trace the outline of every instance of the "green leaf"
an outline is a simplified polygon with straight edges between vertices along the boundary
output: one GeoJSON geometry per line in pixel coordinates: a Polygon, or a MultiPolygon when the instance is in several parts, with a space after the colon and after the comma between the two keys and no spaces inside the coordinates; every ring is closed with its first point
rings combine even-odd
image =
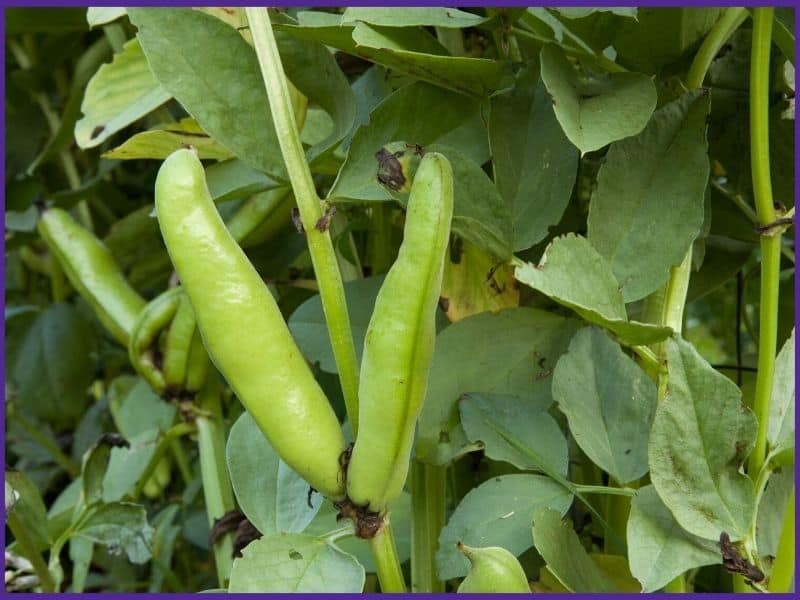
{"type": "Polygon", "coordinates": [[[127,41],[120,53],[114,55],[113,63],[102,65],[87,85],[81,108],[83,116],[75,125],[75,139],[79,147],[86,149],[98,146],[112,135],[148,114],[171,98],[170,94],[156,79],[151,71],[138,40],[134,39],[127,41]]]}
{"type": "Polygon", "coordinates": [[[605,12],[624,17],[635,19],[637,16],[638,9],[634,7],[602,7],[596,8],[574,7],[554,7],[549,10],[556,12],[566,18],[571,19],[581,19],[597,13],[605,12]]]}
{"type": "Polygon", "coordinates": [[[181,506],[177,504],[170,504],[158,513],[153,519],[153,525],[155,529],[153,540],[153,564],[156,568],[151,571],[148,593],[157,593],[162,591],[166,576],[169,572],[178,535],[182,527],[173,523],[181,506]]]}
{"type": "Polygon", "coordinates": [[[588,321],[608,329],[630,345],[648,344],[665,339],[673,332],[667,327],[633,321],[628,321],[624,302],[619,285],[609,265],[583,237],[573,234],[568,234],[554,239],[545,250],[538,266],[529,263],[516,267],[515,276],[517,280],[548,296],[557,302],[570,308],[588,321]]]}
{"type": "Polygon", "coordinates": [[[86,20],[90,28],[92,28],[110,23],[126,15],[126,9],[123,7],[88,7],[86,11],[86,20]]]}
{"type": "Polygon", "coordinates": [[[482,168],[466,154],[452,147],[440,144],[434,144],[425,148],[426,151],[439,152],[448,158],[452,166],[454,185],[454,204],[451,228],[452,232],[500,259],[507,260],[511,255],[512,223],[506,203],[482,168]]]}
{"type": "Polygon", "coordinates": [[[754,415],[741,401],[741,391],[731,380],[714,370],[689,343],[678,338],[667,340],[668,377],[667,396],[658,406],[650,435],[649,458],[651,480],[660,496],[683,528],[697,536],[716,541],[724,530],[734,542],[740,539],[747,533],[755,509],[753,481],[739,469],[755,443],[757,425],[754,415]]]}
{"type": "Polygon", "coordinates": [[[158,80],[181,104],[206,132],[250,166],[282,181],[287,177],[271,117],[268,101],[255,52],[236,30],[213,16],[186,8],[128,8],[130,20],[138,27],[138,36],[150,67],[158,80]]]}
{"type": "Polygon", "coordinates": [[[86,505],[90,505],[100,501],[103,495],[103,481],[108,465],[112,446],[108,438],[103,436],[85,452],[83,459],[81,472],[82,490],[82,495],[83,501],[86,505]]]}
{"type": "MultiPolygon", "coordinates": [[[[132,491],[146,470],[156,451],[160,438],[160,432],[157,428],[139,432],[127,439],[129,446],[112,448],[102,487],[102,501],[107,502],[114,502],[120,500],[132,491]]],[[[157,479],[150,479],[157,485],[157,479]]],[[[167,460],[163,457],[160,462],[167,460]]]]}
{"type": "Polygon", "coordinates": [[[341,24],[352,23],[359,21],[374,25],[389,27],[404,27],[423,26],[455,28],[477,27],[487,19],[455,8],[435,7],[347,7],[342,15],[341,24]]]}
{"type": "Polygon", "coordinates": [[[542,79],[552,97],[556,117],[569,140],[583,153],[599,149],[614,141],[636,135],[645,127],[656,106],[656,88],[651,78],[637,73],[614,73],[598,75],[572,65],[563,50],[550,43],[543,48],[540,55],[542,79]]]}
{"type": "Polygon", "coordinates": [[[486,456],[494,460],[507,462],[522,470],[541,470],[541,464],[566,477],[568,466],[568,454],[567,441],[558,424],[546,410],[526,404],[514,396],[496,395],[466,394],[459,401],[461,423],[468,440],[473,443],[480,443],[484,450],[486,456]],[[533,462],[530,457],[511,446],[491,424],[492,421],[515,437],[523,441],[528,450],[539,457],[541,461],[533,462]]]}
{"type": "Polygon", "coordinates": [[[369,123],[358,128],[352,140],[347,157],[328,196],[333,199],[370,200],[389,200],[390,196],[377,182],[377,162],[374,154],[387,143],[402,140],[425,147],[437,143],[457,148],[478,164],[483,164],[489,157],[489,150],[478,101],[421,82],[404,86],[380,102],[369,116],[369,123]]]}
{"type": "Polygon", "coordinates": [[[130,439],[142,433],[157,430],[167,430],[174,422],[177,407],[165,401],[140,377],[120,376],[111,382],[108,394],[109,408],[117,430],[126,438],[130,439]]]}
{"type": "Polygon", "coordinates": [[[339,550],[334,545],[316,537],[300,534],[283,534],[278,533],[265,536],[249,544],[243,551],[243,556],[233,562],[228,592],[268,593],[272,592],[331,593],[361,593],[365,579],[364,569],[354,557],[339,550]]]}
{"type": "Polygon", "coordinates": [[[300,13],[300,26],[284,25],[275,27],[304,40],[313,40],[376,63],[410,77],[474,97],[482,98],[499,89],[510,75],[510,64],[490,59],[448,56],[443,46],[425,31],[414,28],[399,28],[372,26],[362,22],[340,25],[338,16],[330,15],[320,17],[318,13],[300,13]]]}
{"type": "Polygon", "coordinates": [[[795,442],[795,338],[793,329],[790,337],[785,343],[778,355],[775,362],[771,400],[769,407],[767,438],[770,453],[776,453],[789,448],[794,448],[795,442]]]}
{"type": "Polygon", "coordinates": [[[226,446],[226,460],[232,484],[238,503],[248,520],[263,534],[302,532],[312,520],[319,509],[323,498],[317,493],[310,495],[309,485],[282,461],[266,439],[248,412],[243,412],[231,429],[226,446]]]}
{"type": "Polygon", "coordinates": [[[114,502],[99,506],[81,526],[76,530],[74,534],[108,547],[110,551],[117,553],[125,553],[129,561],[139,565],[149,561],[152,553],[152,543],[153,529],[147,522],[147,515],[144,507],[136,504],[121,502],[114,502]]]}
{"type": "Polygon", "coordinates": [[[41,494],[33,482],[22,471],[9,470],[5,472],[5,489],[6,515],[12,512],[17,519],[28,536],[35,550],[43,550],[49,547],[52,542],[52,538],[47,527],[46,509],[41,494]],[[14,505],[9,507],[9,501],[14,505]]]}
{"type": "Polygon", "coordinates": [[[561,129],[555,117],[549,96],[534,67],[526,67],[518,73],[515,85],[512,89],[492,96],[489,123],[489,136],[495,185],[512,212],[513,244],[514,251],[529,248],[546,237],[549,227],[558,223],[569,201],[577,174],[578,154],[561,129]]]}
{"type": "Polygon", "coordinates": [[[647,472],[647,441],[657,402],[656,386],[633,360],[622,352],[621,348],[599,329],[591,327],[580,330],[573,338],[568,350],[559,360],[553,376],[553,396],[559,408],[567,417],[572,436],[589,458],[621,484],[636,480],[647,472]]]}
{"type": "Polygon", "coordinates": [[[613,586],[605,577],[586,551],[571,525],[561,520],[562,515],[550,508],[540,508],[533,516],[533,535],[534,545],[545,561],[548,569],[568,591],[579,593],[615,591],[613,586]]]}
{"type": "Polygon", "coordinates": [[[86,391],[93,379],[94,362],[91,356],[95,341],[95,332],[79,313],[70,305],[65,303],[55,303],[39,313],[24,335],[16,352],[9,354],[10,379],[17,389],[19,405],[28,413],[56,424],[69,424],[78,419],[84,411],[88,399],[86,391]]]}
{"type": "Polygon", "coordinates": [[[783,468],[771,473],[764,493],[759,502],[756,523],[756,542],[759,556],[765,569],[765,574],[769,577],[774,558],[778,554],[779,542],[784,523],[788,502],[795,485],[794,478],[794,468],[783,468]]]}
{"type": "Polygon", "coordinates": [[[544,476],[529,474],[513,474],[493,478],[470,491],[459,503],[439,537],[439,547],[436,554],[437,576],[442,580],[466,576],[470,565],[465,556],[457,550],[456,545],[458,541],[474,547],[501,546],[517,556],[533,545],[534,541],[530,536],[528,528],[536,510],[545,507],[552,509],[557,516],[565,514],[572,502],[572,495],[559,484],[544,476]]]}
{"type": "MultiPolygon", "coordinates": [[[[312,363],[318,363],[321,369],[330,373],[337,373],[338,371],[334,358],[324,313],[322,307],[321,297],[317,294],[308,299],[296,309],[288,319],[288,325],[292,335],[306,358],[312,363]]],[[[357,355],[360,361],[363,350],[363,343],[372,313],[376,297],[385,277],[381,276],[346,282],[344,286],[346,302],[357,355]]]]}
{"type": "Polygon", "coordinates": [[[319,106],[330,116],[333,123],[333,129],[326,138],[315,144],[307,153],[307,159],[310,163],[338,144],[352,129],[356,115],[356,103],[353,91],[330,51],[322,44],[299,40],[284,32],[276,32],[276,40],[285,72],[293,84],[312,102],[319,106]]]}
{"type": "Polygon", "coordinates": [[[642,592],[655,592],[686,571],[702,566],[722,563],[718,543],[700,538],[685,531],[675,520],[671,512],[663,503],[652,484],[640,489],[632,501],[627,528],[628,555],[632,573],[642,583],[642,592]]]}
{"type": "Polygon", "coordinates": [[[693,5],[691,8],[638,8],[636,20],[626,19],[617,30],[615,38],[612,44],[618,52],[618,60],[634,69],[652,73],[671,63],[676,61],[692,48],[697,45],[718,19],[723,9],[719,8],[701,8],[693,5]]]}
{"type": "Polygon", "coordinates": [[[620,284],[626,303],[640,299],[654,291],[667,280],[670,267],[680,264],[692,242],[700,232],[704,216],[704,195],[708,179],[709,167],[705,137],[706,118],[709,113],[709,96],[703,89],[688,94],[658,110],[642,133],[633,138],[615,143],[609,150],[598,175],[597,187],[591,198],[588,221],[588,237],[593,246],[609,261],[620,284]]]}
{"type": "Polygon", "coordinates": [[[426,397],[418,424],[416,457],[426,462],[443,465],[474,448],[468,441],[459,424],[457,404],[461,395],[468,392],[515,395],[528,406],[546,409],[552,402],[550,376],[558,359],[565,351],[572,336],[579,326],[579,322],[531,308],[516,308],[493,313],[479,313],[446,327],[437,337],[426,397]]]}
{"type": "Polygon", "coordinates": [[[135,134],[120,145],[101,154],[103,158],[124,160],[137,159],[155,159],[162,160],[176,150],[190,145],[196,149],[201,159],[227,160],[233,158],[231,152],[225,148],[201,129],[193,119],[188,118],[176,123],[162,125],[145,132],[135,134]]]}
{"type": "Polygon", "coordinates": [[[211,164],[206,169],[206,178],[210,193],[216,203],[247,197],[282,186],[282,184],[251,167],[239,158],[211,164]]]}

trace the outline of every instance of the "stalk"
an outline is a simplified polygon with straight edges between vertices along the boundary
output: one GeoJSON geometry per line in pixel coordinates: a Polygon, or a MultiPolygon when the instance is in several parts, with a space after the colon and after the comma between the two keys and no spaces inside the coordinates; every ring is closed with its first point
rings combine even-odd
{"type": "Polygon", "coordinates": [[[408,483],[412,499],[411,566],[411,592],[416,593],[441,593],[445,591],[443,582],[438,580],[436,575],[435,556],[438,546],[438,536],[445,523],[446,467],[430,465],[414,460],[410,471],[408,483]]]}
{"type": "Polygon", "coordinates": [[[22,555],[30,561],[35,572],[39,579],[42,591],[46,593],[53,593],[57,591],[55,583],[47,565],[31,540],[23,523],[21,522],[13,510],[7,514],[6,523],[14,536],[22,555]]]}
{"type": "Polygon", "coordinates": [[[267,9],[250,7],[245,9],[268,97],[275,128],[302,221],[305,226],[306,235],[313,266],[319,285],[320,294],[333,350],[338,369],[348,417],[355,436],[358,428],[358,365],[339,267],[329,232],[317,230],[314,226],[323,215],[310,170],[306,160],[295,121],[290,95],[267,9]]]}
{"type": "MultiPolygon", "coordinates": [[[[216,520],[235,508],[232,486],[227,472],[225,456],[225,435],[221,408],[219,384],[216,373],[212,373],[197,397],[200,410],[196,419],[199,455],[204,496],[209,525],[213,527],[216,520]]],[[[220,537],[214,544],[213,549],[219,585],[226,588],[232,566],[232,534],[229,532],[220,537]]]]}
{"type": "Polygon", "coordinates": [[[781,533],[777,550],[777,554],[768,585],[768,591],[776,593],[787,593],[791,591],[794,574],[795,550],[795,490],[793,489],[790,495],[785,511],[781,533]]]}
{"type": "Polygon", "coordinates": [[[374,537],[368,540],[380,584],[382,593],[406,593],[406,588],[392,530],[387,516],[383,527],[374,537]]]}
{"type": "MultiPolygon", "coordinates": [[[[754,198],[759,224],[764,227],[775,221],[776,215],[771,188],[769,154],[769,79],[771,36],[774,8],[755,8],[754,13],[750,82],[750,126],[751,162],[754,198]]],[[[762,256],[761,266],[760,317],[758,355],[758,368],[753,409],[758,420],[758,433],[754,449],[749,458],[748,472],[753,478],[760,472],[766,457],[766,437],[777,341],[777,319],[780,265],[781,234],[779,230],[773,235],[762,235],[760,243],[762,256]]]]}

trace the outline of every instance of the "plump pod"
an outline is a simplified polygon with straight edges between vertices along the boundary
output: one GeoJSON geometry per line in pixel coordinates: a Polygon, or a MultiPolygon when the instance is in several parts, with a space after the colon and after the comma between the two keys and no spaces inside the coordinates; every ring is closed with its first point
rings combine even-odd
{"type": "Polygon", "coordinates": [[[173,288],[161,294],[148,303],[140,313],[135,322],[130,337],[128,347],[130,360],[133,367],[148,383],[157,394],[164,394],[167,384],[162,370],[156,363],[155,349],[160,335],[167,328],[177,312],[182,294],[180,288],[173,288]]]}
{"type": "Polygon", "coordinates": [[[344,489],[339,459],[345,447],[340,425],[324,393],[318,385],[290,333],[274,299],[259,275],[226,228],[208,192],[203,166],[191,150],[181,149],[169,156],[160,168],[155,185],[156,212],[169,255],[192,305],[204,343],[212,360],[283,460],[319,491],[332,498],[342,498],[344,489]]]}
{"type": "Polygon", "coordinates": [[[397,260],[391,268],[379,292],[366,335],[360,375],[359,398],[359,431],[348,467],[347,482],[348,497],[357,505],[369,507],[371,511],[383,514],[388,504],[400,494],[407,476],[415,426],[425,396],[435,337],[435,314],[440,292],[444,258],[449,237],[453,206],[453,177],[449,161],[442,154],[430,153],[423,157],[413,181],[409,198],[403,240],[397,260]]]}
{"type": "Polygon", "coordinates": [[[466,555],[470,562],[470,570],[457,589],[457,593],[530,593],[530,588],[526,574],[516,557],[512,553],[501,547],[471,548],[459,542],[458,549],[466,555]]]}
{"type": "Polygon", "coordinates": [[[145,307],[145,301],[130,285],[108,249],[97,237],[77,223],[68,212],[58,208],[49,208],[44,211],[38,220],[38,231],[63,269],[71,284],[92,307],[101,322],[117,341],[126,346],[138,314],[145,307]]]}

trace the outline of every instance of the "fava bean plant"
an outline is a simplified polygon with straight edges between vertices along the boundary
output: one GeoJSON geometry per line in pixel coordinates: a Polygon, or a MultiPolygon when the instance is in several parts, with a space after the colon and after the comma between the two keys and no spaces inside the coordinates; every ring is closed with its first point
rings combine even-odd
{"type": "Polygon", "coordinates": [[[774,8],[259,8],[19,8],[6,10],[5,458],[6,589],[19,591],[126,592],[788,592],[794,589],[794,145],[794,11],[774,8]]]}

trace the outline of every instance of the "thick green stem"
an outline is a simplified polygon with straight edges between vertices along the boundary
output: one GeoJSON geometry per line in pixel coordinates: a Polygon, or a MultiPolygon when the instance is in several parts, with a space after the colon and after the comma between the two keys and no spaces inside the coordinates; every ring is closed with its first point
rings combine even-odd
{"type": "Polygon", "coordinates": [[[695,56],[686,77],[686,87],[691,90],[700,87],[711,64],[721,48],[728,39],[748,17],[748,9],[741,7],[726,8],[723,15],[715,24],[707,35],[695,56]]]}
{"type": "Polygon", "coordinates": [[[250,7],[245,9],[268,97],[275,129],[302,221],[304,223],[309,250],[318,284],[335,360],[337,365],[349,420],[355,436],[358,428],[358,365],[341,276],[329,231],[321,231],[315,227],[322,215],[320,203],[295,122],[290,95],[267,9],[250,7]]]}
{"type": "Polygon", "coordinates": [[[369,543],[381,588],[381,593],[406,593],[406,589],[391,525],[387,514],[385,523],[377,535],[370,539],[369,543]]]}
{"type": "Polygon", "coordinates": [[[57,591],[54,581],[46,563],[30,538],[24,524],[18,518],[13,510],[7,516],[6,523],[13,535],[19,547],[21,554],[30,561],[35,572],[39,579],[42,591],[46,593],[53,593],[57,591]]]}
{"type": "Polygon", "coordinates": [[[791,591],[794,578],[795,552],[795,492],[793,488],[786,506],[776,557],[768,585],[768,591],[776,593],[787,593],[791,591]]]}
{"type": "MultiPolygon", "coordinates": [[[[769,153],[769,87],[771,34],[774,8],[755,8],[753,14],[753,31],[751,57],[750,90],[750,127],[751,161],[754,199],[760,226],[765,226],[773,222],[776,217],[771,187],[769,153]]],[[[753,410],[758,420],[758,433],[755,446],[749,458],[748,473],[754,478],[760,471],[766,458],[767,442],[767,429],[777,343],[777,338],[781,235],[779,231],[774,235],[761,235],[761,274],[758,360],[753,410]]]]}
{"type": "Polygon", "coordinates": [[[445,523],[446,467],[430,465],[414,460],[409,476],[408,484],[412,499],[411,566],[411,592],[416,593],[444,593],[444,582],[438,580],[436,576],[435,556],[438,546],[438,537],[445,523]]]}
{"type": "MultiPolygon", "coordinates": [[[[235,508],[235,502],[232,487],[227,470],[225,456],[225,436],[220,399],[220,389],[216,374],[212,373],[197,397],[200,410],[196,420],[199,455],[204,496],[209,525],[213,527],[216,520],[235,508]]],[[[219,585],[226,588],[232,566],[232,533],[226,533],[218,538],[213,548],[219,585]]]]}

